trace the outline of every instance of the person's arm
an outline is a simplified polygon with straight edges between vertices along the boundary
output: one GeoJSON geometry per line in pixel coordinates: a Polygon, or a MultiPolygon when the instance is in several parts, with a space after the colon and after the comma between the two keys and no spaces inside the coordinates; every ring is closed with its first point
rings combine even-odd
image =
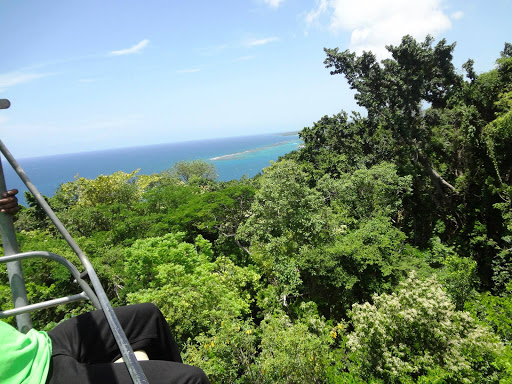
{"type": "Polygon", "coordinates": [[[18,200],[15,195],[18,193],[18,189],[12,189],[3,193],[2,197],[0,200],[0,212],[8,214],[14,214],[18,212],[19,210],[18,200]]]}

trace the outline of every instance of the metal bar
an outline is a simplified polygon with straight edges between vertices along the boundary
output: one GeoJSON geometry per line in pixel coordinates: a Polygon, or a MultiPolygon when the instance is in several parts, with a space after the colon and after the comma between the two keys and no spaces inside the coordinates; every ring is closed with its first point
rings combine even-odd
{"type": "Polygon", "coordinates": [[[54,213],[45,200],[6,147],[0,139],[0,150],[1,152],[44,210],[50,218],[61,234],[78,256],[88,274],[99,301],[113,334],[134,384],[149,384],[138,362],[119,322],[102,287],[98,277],[89,260],[54,213]]]}
{"type": "MultiPolygon", "coordinates": [[[[22,266],[20,261],[14,261],[6,264],[13,302],[15,308],[29,305],[23,273],[22,266]]],[[[9,255],[17,254],[19,250],[14,227],[12,216],[8,214],[0,214],[0,230],[4,254],[9,255]]],[[[18,329],[21,333],[26,333],[33,327],[29,313],[24,313],[16,316],[16,321],[18,329]]],[[[0,198],[5,191],[6,193],[6,188],[2,164],[0,159],[0,198]]]]}
{"type": "Polygon", "coordinates": [[[21,307],[16,308],[8,310],[0,311],[0,319],[20,314],[32,312],[38,310],[47,308],[63,304],[65,304],[82,300],[86,300],[89,298],[85,292],[81,292],[81,293],[50,300],[21,307]]]}
{"type": "Polygon", "coordinates": [[[62,256],[50,252],[44,251],[32,251],[30,252],[20,253],[13,255],[8,256],[0,257],[0,263],[7,263],[13,261],[20,261],[24,259],[35,258],[44,258],[52,260],[57,262],[66,267],[87,296],[87,297],[93,304],[97,309],[101,309],[100,303],[95,293],[84,280],[80,277],[80,273],[76,267],[70,262],[62,256]]]}

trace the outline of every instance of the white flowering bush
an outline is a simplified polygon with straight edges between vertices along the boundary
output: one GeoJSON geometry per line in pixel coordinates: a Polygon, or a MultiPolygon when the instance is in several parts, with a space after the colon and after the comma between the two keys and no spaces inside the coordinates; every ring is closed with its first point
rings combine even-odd
{"type": "Polygon", "coordinates": [[[373,296],[374,303],[354,304],[351,314],[354,330],[348,336],[347,344],[356,368],[361,376],[367,380],[374,378],[390,382],[498,383],[503,377],[499,362],[503,347],[496,336],[487,328],[479,324],[466,312],[457,311],[439,282],[434,278],[420,280],[412,273],[406,281],[402,282],[395,293],[378,295],[373,296]]]}

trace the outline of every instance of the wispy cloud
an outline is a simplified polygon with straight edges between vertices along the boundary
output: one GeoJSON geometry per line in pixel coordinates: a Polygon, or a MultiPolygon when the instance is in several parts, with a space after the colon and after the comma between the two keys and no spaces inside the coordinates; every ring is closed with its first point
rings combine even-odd
{"type": "Polygon", "coordinates": [[[123,55],[127,55],[139,53],[148,45],[150,41],[147,39],[145,39],[131,47],[126,49],[112,51],[111,50],[110,55],[118,56],[123,55]]]}
{"type": "Polygon", "coordinates": [[[325,13],[327,10],[328,5],[328,1],[326,0],[316,0],[316,7],[308,13],[306,15],[305,20],[307,25],[309,26],[317,22],[321,15],[325,13]]]}
{"type": "Polygon", "coordinates": [[[175,71],[178,73],[192,73],[199,72],[202,70],[198,68],[191,68],[187,69],[184,69],[175,71]]]}
{"type": "Polygon", "coordinates": [[[452,27],[450,18],[444,11],[441,0],[392,0],[388,1],[374,0],[317,0],[316,7],[306,15],[305,20],[308,27],[318,23],[322,15],[329,20],[328,25],[331,32],[347,31],[351,32],[350,49],[359,53],[370,50],[381,59],[388,56],[385,46],[391,44],[398,44],[404,35],[409,34],[418,39],[422,39],[428,34],[436,36],[452,27]]]}
{"type": "Polygon", "coordinates": [[[280,4],[284,2],[284,0],[264,0],[264,2],[272,7],[276,8],[279,7],[280,4]]]}
{"type": "Polygon", "coordinates": [[[42,78],[52,75],[45,73],[33,73],[13,72],[9,72],[11,73],[0,74],[0,92],[8,88],[21,84],[26,83],[42,78]]]}
{"type": "Polygon", "coordinates": [[[257,46],[264,45],[270,43],[279,41],[279,38],[275,37],[267,37],[269,38],[258,39],[254,39],[247,42],[247,45],[250,46],[257,46]]]}
{"type": "Polygon", "coordinates": [[[458,11],[454,12],[451,16],[452,19],[454,20],[458,20],[463,18],[464,17],[464,13],[461,11],[458,11]]]}

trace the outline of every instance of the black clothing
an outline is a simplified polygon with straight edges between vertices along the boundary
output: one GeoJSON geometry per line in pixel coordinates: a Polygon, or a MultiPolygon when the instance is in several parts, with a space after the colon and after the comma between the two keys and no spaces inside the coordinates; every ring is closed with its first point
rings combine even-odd
{"type": "MultiPolygon", "coordinates": [[[[70,319],[60,324],[48,333],[52,342],[52,358],[47,384],[131,384],[132,380],[124,363],[114,363],[121,355],[106,319],[102,311],[94,311],[70,319]]],[[[162,314],[154,304],[140,304],[125,307],[113,308],[133,350],[145,350],[150,360],[139,362],[150,384],[204,384],[209,382],[203,371],[196,367],[183,364],[178,347],[162,314]]]]}

